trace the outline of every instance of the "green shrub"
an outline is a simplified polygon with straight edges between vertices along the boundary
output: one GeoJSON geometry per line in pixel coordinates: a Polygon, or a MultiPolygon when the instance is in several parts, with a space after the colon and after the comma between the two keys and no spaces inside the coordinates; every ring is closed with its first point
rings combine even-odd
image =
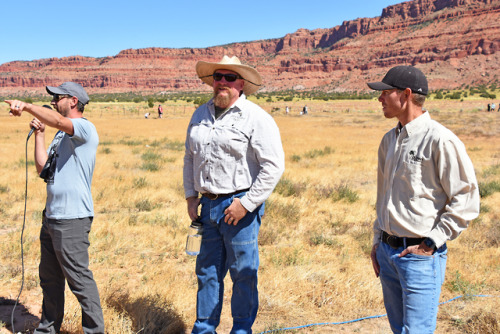
{"type": "Polygon", "coordinates": [[[353,203],[356,202],[359,198],[359,196],[356,191],[353,190],[349,188],[349,186],[342,184],[343,185],[338,185],[335,189],[335,191],[329,196],[335,201],[339,201],[344,199],[348,201],[349,203],[353,203]]]}
{"type": "Polygon", "coordinates": [[[143,188],[147,186],[148,184],[148,183],[145,177],[141,177],[139,178],[135,178],[133,181],[133,187],[136,188],[143,188]]]}
{"type": "Polygon", "coordinates": [[[141,169],[144,170],[148,171],[153,172],[159,171],[161,169],[161,165],[159,163],[155,162],[146,162],[142,164],[141,169]]]}
{"type": "Polygon", "coordinates": [[[333,151],[329,146],[326,146],[325,148],[321,150],[315,149],[305,153],[304,156],[307,158],[315,158],[319,156],[323,156],[328,155],[334,153],[334,149],[333,151]]]}
{"type": "Polygon", "coordinates": [[[500,182],[496,181],[493,181],[489,182],[485,182],[487,183],[481,182],[479,184],[479,189],[480,197],[482,198],[487,197],[491,195],[496,192],[500,192],[500,182]]]}
{"type": "Polygon", "coordinates": [[[275,191],[285,197],[294,196],[298,196],[306,189],[306,185],[302,183],[295,183],[288,179],[284,177],[282,177],[276,186],[275,191]]]}
{"type": "Polygon", "coordinates": [[[135,207],[140,211],[144,211],[148,212],[153,210],[156,207],[147,199],[143,200],[141,200],[137,202],[136,201],[135,207]]]}
{"type": "Polygon", "coordinates": [[[162,160],[162,156],[161,155],[151,151],[149,151],[142,154],[141,159],[145,161],[160,161],[162,160]]]}
{"type": "Polygon", "coordinates": [[[448,288],[453,292],[459,293],[463,295],[464,297],[469,298],[473,298],[473,295],[478,293],[482,287],[480,285],[474,284],[465,280],[462,276],[458,270],[453,274],[453,276],[448,284],[448,288]]]}

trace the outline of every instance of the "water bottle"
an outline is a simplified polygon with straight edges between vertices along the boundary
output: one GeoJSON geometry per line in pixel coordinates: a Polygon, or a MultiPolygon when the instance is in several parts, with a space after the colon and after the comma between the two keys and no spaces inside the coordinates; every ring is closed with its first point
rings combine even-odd
{"type": "Polygon", "coordinates": [[[202,224],[201,222],[197,220],[192,222],[189,228],[189,232],[187,237],[186,248],[186,253],[189,255],[196,256],[199,254],[200,250],[201,243],[202,237],[202,230],[203,232],[202,224]]]}

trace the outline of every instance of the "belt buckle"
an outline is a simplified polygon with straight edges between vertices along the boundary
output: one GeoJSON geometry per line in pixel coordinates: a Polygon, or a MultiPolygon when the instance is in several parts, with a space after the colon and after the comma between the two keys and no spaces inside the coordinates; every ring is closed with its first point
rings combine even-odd
{"type": "Polygon", "coordinates": [[[202,194],[208,198],[208,199],[212,200],[216,200],[219,196],[219,194],[206,193],[202,194]]]}
{"type": "Polygon", "coordinates": [[[390,234],[387,238],[387,242],[391,248],[395,249],[399,248],[397,241],[399,238],[395,236],[391,235],[390,234]]]}

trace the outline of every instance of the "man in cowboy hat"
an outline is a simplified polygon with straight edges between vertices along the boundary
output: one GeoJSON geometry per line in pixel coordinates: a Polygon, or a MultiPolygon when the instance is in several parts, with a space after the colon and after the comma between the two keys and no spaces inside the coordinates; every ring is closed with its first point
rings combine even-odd
{"type": "Polygon", "coordinates": [[[250,333],[258,311],[257,276],[259,261],[257,238],[264,210],[264,203],[274,189],[284,170],[284,155],[278,127],[271,116],[257,105],[247,100],[246,96],[258,90],[262,81],[258,72],[252,67],[241,64],[238,58],[224,56],[220,63],[199,61],[196,66],[197,75],[214,89],[214,97],[194,112],[187,131],[184,162],[184,186],[189,218],[203,222],[203,234],[201,247],[196,264],[196,273],[198,278],[197,317],[192,333],[214,333],[220,321],[224,291],[223,282],[228,269],[233,282],[233,292],[231,303],[233,326],[231,333],[250,333]],[[201,211],[198,215],[198,207],[201,203],[201,211]]]}
{"type": "Polygon", "coordinates": [[[374,234],[371,258],[375,273],[380,279],[389,322],[394,333],[433,333],[435,329],[439,297],[445,273],[447,252],[446,242],[455,239],[479,213],[479,193],[473,165],[462,142],[452,132],[433,120],[423,106],[428,90],[427,79],[420,70],[412,66],[397,66],[389,70],[381,82],[367,83],[371,89],[381,91],[380,100],[385,118],[398,118],[398,124],[383,137],[378,153],[378,179],[376,209],[377,217],[374,223],[374,234]]]}
{"type": "Polygon", "coordinates": [[[33,333],[59,333],[64,315],[65,281],[79,302],[82,310],[82,327],[84,333],[104,333],[104,322],[98,289],[89,266],[89,235],[94,215],[91,185],[99,139],[95,126],[83,117],[84,107],[89,101],[88,95],[80,84],[73,82],[65,82],[57,87],[46,86],[46,90],[52,97],[51,104],[55,110],[15,100],[6,100],[10,105],[10,114],[20,117],[23,111],[35,117],[30,123],[35,135],[35,163],[37,171],[47,184],[47,192],[46,205],[43,211],[40,237],[41,255],[39,268],[40,284],[43,294],[41,321],[33,333]],[[45,131],[47,125],[58,130],[47,152],[45,148],[45,131]]]}

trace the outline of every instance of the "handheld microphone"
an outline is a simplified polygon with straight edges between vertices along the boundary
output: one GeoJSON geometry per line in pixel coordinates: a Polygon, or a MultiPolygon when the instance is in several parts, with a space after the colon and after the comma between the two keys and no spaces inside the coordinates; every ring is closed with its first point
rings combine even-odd
{"type": "Polygon", "coordinates": [[[27,137],[27,141],[29,139],[36,129],[35,127],[31,127],[31,129],[27,137]]]}
{"type": "MultiPolygon", "coordinates": [[[[30,131],[27,137],[27,141],[33,133],[36,129],[36,128],[32,126],[30,131]]],[[[53,110],[51,106],[49,105],[43,105],[43,107],[48,109],[53,110]]]]}

